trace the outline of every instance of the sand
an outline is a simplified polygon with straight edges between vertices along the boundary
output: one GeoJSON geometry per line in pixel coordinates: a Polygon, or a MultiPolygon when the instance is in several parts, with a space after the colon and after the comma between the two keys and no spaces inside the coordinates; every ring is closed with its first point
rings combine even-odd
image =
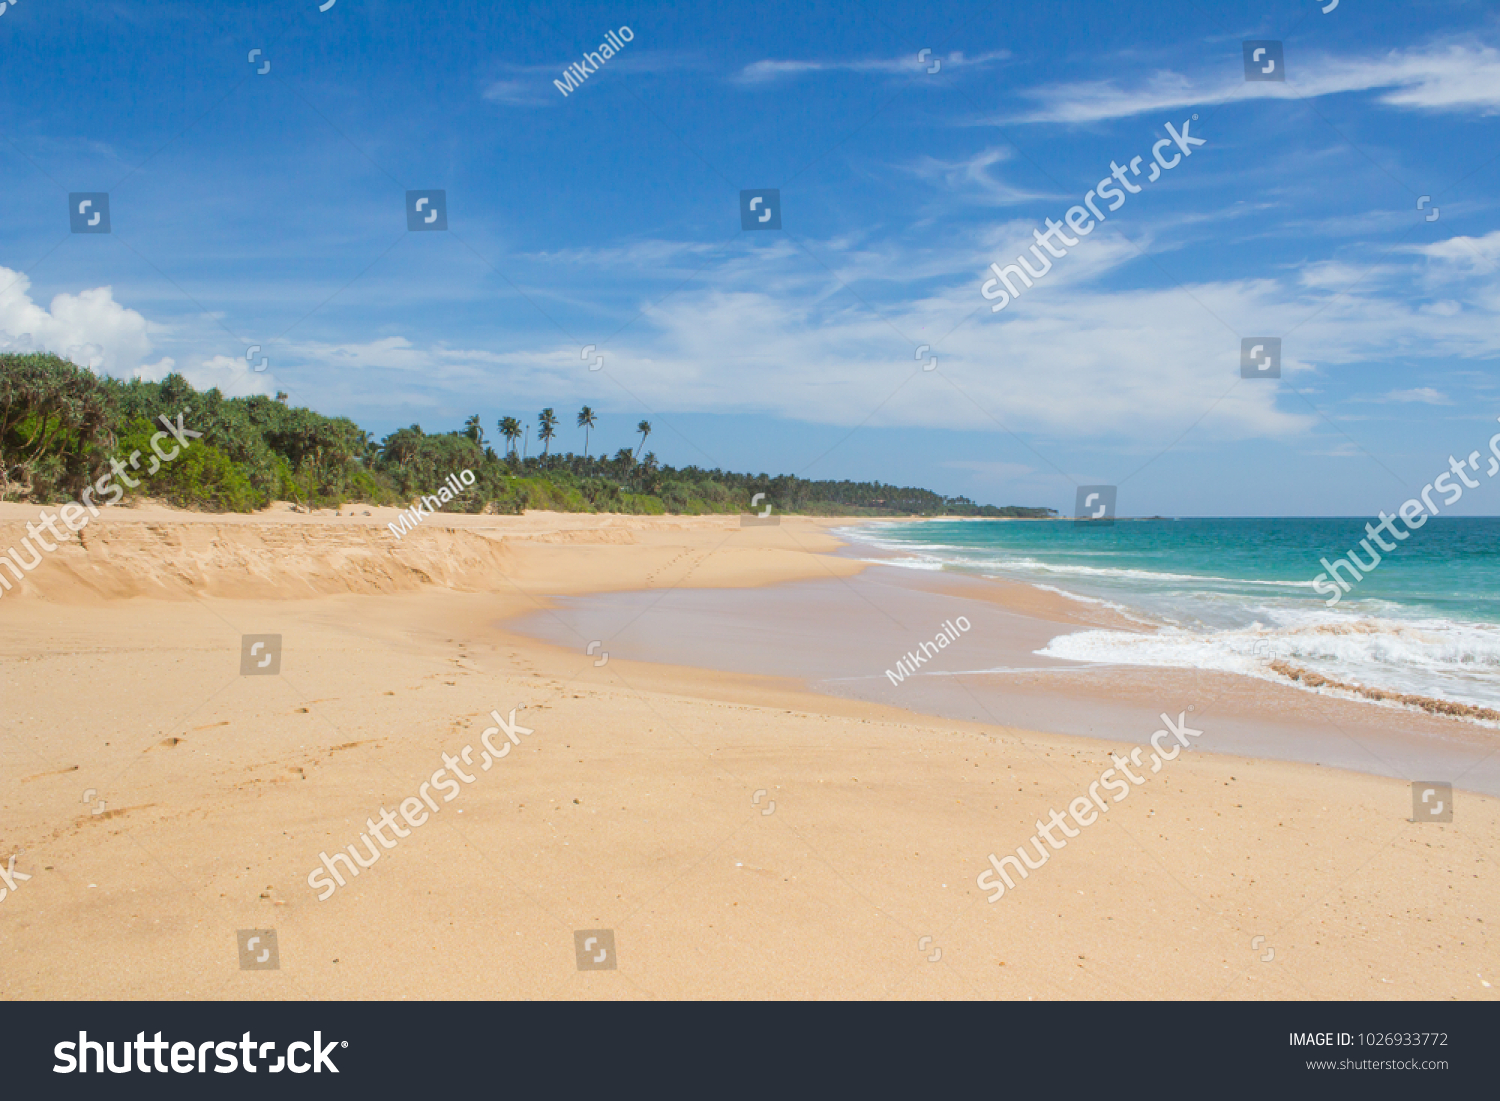
{"type": "MultiPolygon", "coordinates": [[[[589,594],[761,588],[768,594],[883,570],[840,554],[828,521],[784,517],[781,526],[740,529],[735,519],[558,515],[434,517],[398,543],[385,527],[394,509],[348,516],[273,511],[243,518],[151,508],[111,510],[0,599],[0,862],[25,875],[0,903],[0,994],[9,999],[642,998],[1493,998],[1497,955],[1488,930],[1500,908],[1494,862],[1500,802],[1460,790],[1452,823],[1412,823],[1409,782],[1352,771],[1198,750],[1183,753],[993,904],[975,883],[990,855],[1012,850],[1154,729],[1138,707],[1108,731],[1040,732],[815,691],[796,668],[779,677],[630,659],[585,639],[539,641],[515,624],[589,594]],[[308,875],[408,798],[468,745],[474,781],[323,902],[308,875]],[[511,711],[532,732],[487,771],[479,770],[483,732],[511,711]],[[279,675],[241,676],[242,635],[281,635],[279,675]],[[276,969],[242,970],[236,931],[276,930],[276,969]],[[615,969],[580,970],[574,931],[612,930],[615,969]]],[[[1076,609],[997,585],[986,597],[1010,613],[1067,626],[1076,609]]],[[[1059,710],[1092,692],[1109,694],[1113,672],[1029,685],[1059,710]]],[[[1234,711],[1280,716],[1281,698],[1248,680],[1231,693],[1234,711]]],[[[0,504],[0,551],[17,543],[36,508],[0,504]]],[[[844,624],[813,623],[837,647],[844,624]]],[[[1210,731],[1216,699],[1192,713],[1210,731]]]]}

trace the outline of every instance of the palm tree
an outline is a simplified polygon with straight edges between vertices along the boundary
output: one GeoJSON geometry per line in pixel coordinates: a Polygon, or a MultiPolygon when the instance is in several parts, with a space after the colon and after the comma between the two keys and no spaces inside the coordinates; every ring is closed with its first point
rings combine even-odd
{"type": "Polygon", "coordinates": [[[647,438],[652,431],[652,427],[649,421],[643,419],[638,423],[637,430],[642,436],[641,444],[636,450],[636,455],[639,455],[640,450],[644,447],[647,438]]]}
{"type": "Polygon", "coordinates": [[[583,406],[577,416],[577,426],[585,428],[586,437],[585,444],[585,460],[588,455],[588,444],[589,432],[596,424],[596,413],[588,406],[583,406]]]}
{"type": "Polygon", "coordinates": [[[548,407],[543,410],[539,417],[539,438],[545,442],[544,451],[544,457],[550,447],[550,440],[554,437],[557,423],[557,418],[552,408],[548,407]]]}
{"type": "Polygon", "coordinates": [[[518,419],[512,416],[507,416],[497,421],[497,426],[504,438],[508,441],[510,452],[514,457],[514,442],[522,436],[522,426],[518,419]]]}
{"type": "Polygon", "coordinates": [[[463,434],[482,447],[486,442],[479,414],[473,414],[466,420],[463,434]]]}

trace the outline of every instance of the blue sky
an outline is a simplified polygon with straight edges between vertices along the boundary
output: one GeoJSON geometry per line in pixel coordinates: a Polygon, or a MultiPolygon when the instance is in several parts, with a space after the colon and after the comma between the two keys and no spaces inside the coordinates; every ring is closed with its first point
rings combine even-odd
{"type": "MultiPolygon", "coordinates": [[[[1041,504],[1071,512],[1076,484],[1118,484],[1121,515],[1355,515],[1393,508],[1458,455],[1484,449],[1500,414],[1500,228],[1493,180],[1500,171],[1500,11],[1477,0],[1296,2],[766,5],[418,4],[352,0],[190,5],[23,0],[1,12],[0,348],[48,348],[107,373],[157,378],[170,369],[230,393],[275,392],[383,433],[410,423],[448,431],[477,411],[487,423],[557,407],[574,451],[573,412],[586,402],[600,412],[593,451],[632,445],[637,420],[653,421],[652,449],[667,463],[920,485],[997,504],[1041,504]],[[1126,201],[999,314],[981,294],[990,263],[1008,264],[1112,170],[1140,155],[1192,118],[1193,153],[1126,201]],[[635,37],[566,98],[552,82],[622,25],[635,37]],[[1282,379],[1240,379],[1241,338],[1282,337],[1282,379]],[[449,231],[407,232],[407,190],[444,189],[449,231]],[[740,191],[779,188],[783,230],[741,230],[740,191]],[[112,233],[70,233],[68,194],[108,192],[112,233]],[[1282,41],[1286,82],[1245,81],[1243,40],[1282,41]],[[250,344],[271,360],[264,373],[244,370],[250,344]]],[[[1460,509],[1500,513],[1500,502],[1477,492],[1460,509]]]]}

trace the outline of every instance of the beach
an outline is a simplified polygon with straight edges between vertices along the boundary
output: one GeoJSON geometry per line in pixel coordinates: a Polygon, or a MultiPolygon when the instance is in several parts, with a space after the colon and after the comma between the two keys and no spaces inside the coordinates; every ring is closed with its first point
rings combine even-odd
{"type": "MultiPolygon", "coordinates": [[[[1037,656],[1058,635],[1131,629],[1117,611],[1025,584],[883,566],[835,532],[850,520],[794,517],[747,528],[732,516],[436,515],[397,540],[390,508],[221,515],[151,507],[108,509],[0,598],[5,728],[0,747],[0,859],[22,875],[0,903],[0,994],[9,999],[388,999],[881,998],[1028,999],[1493,999],[1496,955],[1485,916],[1500,912],[1494,845],[1500,815],[1497,731],[1456,718],[1319,693],[1215,669],[1168,669],[1037,656]],[[992,903],[976,881],[1112,768],[1164,728],[1164,717],[1202,732],[992,903]],[[1413,821],[1412,781],[1458,776],[1451,821],[1413,821]],[[274,930],[278,967],[242,970],[235,941],[239,930],[274,930]],[[616,966],[582,971],[574,933],[610,930],[616,966]],[[324,898],[310,880],[353,844],[365,860],[324,898]],[[275,669],[261,676],[244,636],[277,636],[275,669]],[[524,732],[493,762],[494,729],[513,712],[524,732]],[[444,767],[457,796],[434,795],[444,767]]],[[[0,504],[0,548],[17,545],[38,507],[0,504]]]]}

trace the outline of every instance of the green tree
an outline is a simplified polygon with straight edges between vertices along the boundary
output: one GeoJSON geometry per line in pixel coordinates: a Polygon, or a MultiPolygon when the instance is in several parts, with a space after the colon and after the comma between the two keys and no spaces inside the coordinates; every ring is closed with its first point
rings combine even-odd
{"type": "Polygon", "coordinates": [[[693,514],[732,512],[757,492],[768,493],[780,512],[840,515],[949,515],[991,517],[1048,517],[1054,510],[1019,506],[1000,507],[882,482],[824,481],[663,465],[646,447],[651,424],[641,421],[639,448],[623,447],[612,456],[591,457],[593,410],[580,410],[579,425],[587,430],[584,455],[550,455],[558,421],[551,407],[540,420],[548,450],[537,460],[515,456],[517,440],[529,440],[530,427],[509,416],[497,422],[511,449],[509,463],[485,446],[472,416],[462,430],[427,435],[418,424],[397,430],[379,442],[347,418],[332,418],[290,403],[285,393],[229,399],[216,389],[197,391],[178,374],[156,382],[105,378],[51,354],[0,354],[0,497],[45,503],[76,496],[108,470],[112,457],[152,464],[150,441],[161,431],[161,418],[185,417],[185,425],[201,434],[181,456],[157,469],[134,467],[140,494],[165,498],[183,507],[251,512],[277,497],[319,508],[351,501],[393,505],[431,491],[449,475],[471,468],[476,478],[469,491],[445,506],[450,510],[517,512],[527,508],[660,514],[664,510],[693,514]]]}
{"type": "Polygon", "coordinates": [[[387,437],[382,444],[381,458],[386,462],[404,470],[416,456],[420,449],[420,444],[424,434],[419,425],[413,425],[409,428],[398,430],[387,437]]]}
{"type": "Polygon", "coordinates": [[[558,420],[552,408],[548,407],[543,410],[539,417],[539,439],[544,440],[544,457],[550,447],[550,441],[554,437],[558,420]]]}
{"type": "Polygon", "coordinates": [[[464,435],[482,447],[486,442],[479,414],[474,414],[465,421],[464,435]]]}
{"type": "Polygon", "coordinates": [[[89,480],[91,465],[101,457],[95,451],[112,443],[111,421],[114,413],[107,386],[92,373],[49,353],[0,356],[0,495],[39,496],[44,500],[59,492],[74,493],[89,480]]]}
{"type": "Polygon", "coordinates": [[[515,443],[521,437],[523,429],[520,421],[511,415],[500,419],[497,425],[503,437],[508,441],[511,454],[515,455],[515,443]]]}
{"type": "Polygon", "coordinates": [[[583,406],[577,416],[577,426],[585,429],[585,449],[584,456],[587,460],[589,432],[596,424],[596,413],[588,406],[583,406]]]}

